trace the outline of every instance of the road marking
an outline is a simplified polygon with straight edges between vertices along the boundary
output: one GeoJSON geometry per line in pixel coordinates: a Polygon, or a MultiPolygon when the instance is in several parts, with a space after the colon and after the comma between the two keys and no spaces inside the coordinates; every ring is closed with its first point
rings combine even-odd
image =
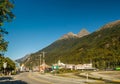
{"type": "Polygon", "coordinates": [[[44,80],[43,80],[36,78],[32,77],[30,73],[29,73],[28,77],[34,80],[45,83],[50,84],[54,84],[48,81],[44,80]]]}

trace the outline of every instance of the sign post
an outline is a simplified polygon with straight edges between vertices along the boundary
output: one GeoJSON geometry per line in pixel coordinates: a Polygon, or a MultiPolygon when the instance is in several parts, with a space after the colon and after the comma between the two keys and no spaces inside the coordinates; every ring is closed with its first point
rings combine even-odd
{"type": "Polygon", "coordinates": [[[53,71],[54,69],[54,75],[56,75],[57,71],[59,68],[59,66],[57,65],[53,65],[52,68],[53,71]]]}
{"type": "Polygon", "coordinates": [[[7,62],[3,62],[4,73],[5,75],[5,70],[7,67],[7,62]]]}
{"type": "Polygon", "coordinates": [[[86,74],[86,80],[88,83],[88,71],[86,74]]]}

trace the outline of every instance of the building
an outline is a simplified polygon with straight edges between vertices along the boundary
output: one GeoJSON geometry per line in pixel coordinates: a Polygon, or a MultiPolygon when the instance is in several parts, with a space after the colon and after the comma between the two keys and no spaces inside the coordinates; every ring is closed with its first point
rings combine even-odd
{"type": "Polygon", "coordinates": [[[79,70],[88,69],[93,69],[92,64],[92,63],[88,64],[81,64],[75,65],[75,70],[79,70]]]}
{"type": "Polygon", "coordinates": [[[59,66],[59,69],[66,68],[64,69],[77,70],[89,70],[87,69],[91,70],[96,69],[92,67],[92,63],[84,64],[76,64],[78,65],[72,64],[66,64],[62,63],[59,59],[58,62],[58,63],[52,65],[55,66],[59,66]]]}
{"type": "Polygon", "coordinates": [[[58,64],[55,65],[58,65],[60,69],[63,68],[65,68],[65,64],[63,63],[59,60],[58,59],[58,64]]]}
{"type": "Polygon", "coordinates": [[[77,70],[88,70],[89,69],[90,70],[95,68],[92,67],[92,63],[88,63],[90,64],[76,64],[78,65],[72,64],[66,64],[65,67],[66,69],[77,70]]]}
{"type": "Polygon", "coordinates": [[[75,64],[65,64],[65,69],[67,69],[74,70],[75,68],[75,64]]]}

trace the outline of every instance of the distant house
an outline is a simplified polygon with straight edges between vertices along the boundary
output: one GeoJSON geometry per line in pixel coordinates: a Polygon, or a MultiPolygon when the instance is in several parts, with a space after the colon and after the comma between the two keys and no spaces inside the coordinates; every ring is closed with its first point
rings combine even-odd
{"type": "Polygon", "coordinates": [[[57,64],[61,70],[61,68],[65,68],[65,64],[63,63],[62,63],[59,59],[57,64]]]}
{"type": "Polygon", "coordinates": [[[62,63],[59,59],[57,64],[53,64],[55,67],[56,65],[59,66],[59,69],[63,68],[73,70],[82,70],[91,69],[95,69],[92,67],[92,63],[86,64],[76,64],[78,65],[72,64],[66,64],[62,63]]]}
{"type": "Polygon", "coordinates": [[[93,69],[92,64],[92,63],[88,64],[76,64],[78,65],[72,64],[66,64],[65,67],[66,69],[77,70],[92,69],[93,69]]]}
{"type": "Polygon", "coordinates": [[[33,71],[39,71],[39,66],[34,66],[33,69],[33,71]]]}
{"type": "Polygon", "coordinates": [[[20,67],[20,70],[21,72],[25,71],[25,67],[23,63],[20,67]]]}
{"type": "Polygon", "coordinates": [[[88,69],[93,69],[92,64],[92,63],[88,64],[81,64],[75,65],[75,70],[88,69]]]}
{"type": "Polygon", "coordinates": [[[75,69],[75,64],[66,64],[65,67],[67,69],[71,69],[71,70],[75,69]]]}
{"type": "Polygon", "coordinates": [[[84,65],[82,64],[77,64],[79,65],[75,65],[75,70],[77,70],[84,69],[84,65]]]}

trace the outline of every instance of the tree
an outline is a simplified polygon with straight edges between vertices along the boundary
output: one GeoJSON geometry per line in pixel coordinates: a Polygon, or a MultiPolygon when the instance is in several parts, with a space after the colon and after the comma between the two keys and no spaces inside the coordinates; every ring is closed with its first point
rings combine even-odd
{"type": "Polygon", "coordinates": [[[5,21],[9,21],[8,22],[10,21],[15,17],[11,10],[15,7],[14,6],[13,1],[9,0],[0,0],[0,26],[2,26],[5,21]]]}
{"type": "Polygon", "coordinates": [[[3,72],[4,69],[3,64],[5,62],[7,62],[7,66],[6,71],[10,72],[11,71],[15,69],[15,64],[10,58],[6,57],[0,55],[0,73],[3,72]]]}
{"type": "Polygon", "coordinates": [[[5,62],[5,61],[9,63],[8,68],[9,70],[13,70],[15,67],[15,65],[13,61],[8,58],[3,57],[2,51],[3,52],[7,51],[8,42],[4,39],[4,35],[9,33],[3,28],[2,27],[5,22],[9,22],[13,20],[12,19],[15,17],[13,13],[12,12],[13,7],[14,9],[14,4],[12,0],[0,0],[0,71],[4,70],[3,69],[3,62],[5,62]]]}
{"type": "Polygon", "coordinates": [[[11,59],[7,57],[6,59],[7,65],[7,70],[10,71],[14,70],[15,68],[15,64],[11,59]]]}
{"type": "Polygon", "coordinates": [[[4,29],[2,27],[4,23],[4,22],[8,22],[13,21],[11,20],[15,17],[13,13],[12,12],[13,7],[14,9],[14,5],[13,0],[0,0],[0,52],[3,52],[7,50],[8,42],[6,42],[4,38],[4,34],[8,34],[8,32],[4,29]]]}

